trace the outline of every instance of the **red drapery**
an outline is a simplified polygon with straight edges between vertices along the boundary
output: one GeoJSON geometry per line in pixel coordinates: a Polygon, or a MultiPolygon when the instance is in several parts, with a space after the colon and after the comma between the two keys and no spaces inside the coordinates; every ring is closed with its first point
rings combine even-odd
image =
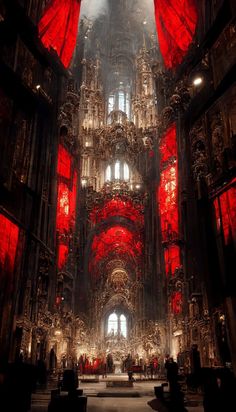
{"type": "Polygon", "coordinates": [[[164,63],[167,68],[174,68],[181,63],[188,50],[189,47],[192,42],[196,27],[197,21],[197,11],[195,3],[195,0],[154,0],[155,14],[157,31],[160,48],[163,57],[164,63]]]}
{"type": "Polygon", "coordinates": [[[50,48],[54,49],[65,67],[68,67],[71,61],[73,53],[75,48],[78,31],[78,27],[80,10],[81,0],[51,0],[46,8],[38,26],[40,39],[46,48],[50,50],[50,48]]]}

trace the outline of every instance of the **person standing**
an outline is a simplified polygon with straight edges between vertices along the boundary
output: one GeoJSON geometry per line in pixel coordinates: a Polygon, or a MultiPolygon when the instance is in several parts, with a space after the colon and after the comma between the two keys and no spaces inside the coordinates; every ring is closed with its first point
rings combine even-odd
{"type": "Polygon", "coordinates": [[[165,367],[167,371],[167,379],[169,383],[169,387],[170,393],[175,391],[177,387],[178,383],[178,366],[177,362],[174,361],[173,357],[168,357],[168,358],[165,363],[165,367]]]}

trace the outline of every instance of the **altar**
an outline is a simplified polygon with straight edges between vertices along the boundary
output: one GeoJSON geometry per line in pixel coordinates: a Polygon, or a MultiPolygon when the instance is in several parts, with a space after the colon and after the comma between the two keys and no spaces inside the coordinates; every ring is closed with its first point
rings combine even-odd
{"type": "Polygon", "coordinates": [[[121,361],[119,360],[114,360],[114,373],[116,374],[120,374],[122,373],[121,366],[121,361]]]}

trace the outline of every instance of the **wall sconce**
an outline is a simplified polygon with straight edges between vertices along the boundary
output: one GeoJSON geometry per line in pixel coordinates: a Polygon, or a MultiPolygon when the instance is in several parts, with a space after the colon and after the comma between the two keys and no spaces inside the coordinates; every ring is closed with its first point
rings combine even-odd
{"type": "Polygon", "coordinates": [[[197,76],[197,77],[193,79],[193,85],[196,86],[196,87],[201,85],[203,81],[203,78],[199,76],[197,76]]]}

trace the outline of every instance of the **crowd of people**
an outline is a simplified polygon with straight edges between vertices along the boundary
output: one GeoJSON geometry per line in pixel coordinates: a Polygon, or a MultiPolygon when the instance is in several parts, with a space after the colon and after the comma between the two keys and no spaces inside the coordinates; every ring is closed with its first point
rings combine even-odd
{"type": "MultiPolygon", "coordinates": [[[[121,372],[127,373],[129,380],[133,379],[133,375],[139,373],[148,379],[160,379],[166,378],[168,382],[169,404],[170,410],[179,411],[179,412],[186,411],[184,403],[184,396],[182,383],[184,382],[185,390],[201,394],[203,399],[204,412],[221,412],[224,408],[228,412],[233,412],[235,409],[234,395],[236,387],[236,381],[235,376],[231,370],[225,367],[213,368],[201,367],[200,354],[196,345],[192,347],[190,359],[191,370],[186,372],[174,358],[167,354],[164,359],[153,356],[146,360],[144,360],[137,355],[132,357],[130,353],[122,359],[121,366],[121,372]],[[174,409],[170,409],[174,405],[174,409]]],[[[92,374],[96,373],[105,377],[109,374],[115,372],[113,357],[111,353],[101,358],[90,358],[85,354],[81,355],[77,361],[73,362],[74,359],[63,357],[59,363],[53,347],[49,354],[49,360],[47,366],[45,361],[38,359],[35,365],[28,362],[23,357],[19,356],[14,363],[7,364],[4,370],[0,370],[0,393],[10,407],[20,412],[26,412],[30,409],[31,399],[31,395],[38,385],[46,388],[48,379],[51,375],[56,374],[60,371],[71,369],[75,372],[77,376],[90,373],[92,374]]],[[[164,399],[161,395],[158,401],[164,403],[164,399]]]]}

